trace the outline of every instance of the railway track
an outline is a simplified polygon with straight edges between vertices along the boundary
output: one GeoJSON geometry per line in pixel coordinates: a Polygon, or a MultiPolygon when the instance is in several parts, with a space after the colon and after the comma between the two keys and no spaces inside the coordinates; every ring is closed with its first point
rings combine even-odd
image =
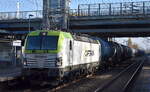
{"type": "Polygon", "coordinates": [[[141,58],[140,59],[131,65],[125,68],[126,69],[119,68],[121,69],[117,68],[114,68],[111,72],[104,74],[90,77],[86,79],[82,80],[78,82],[68,86],[68,87],[63,88],[59,90],[51,91],[47,91],[50,92],[125,92],[125,91],[127,92],[133,80],[136,76],[142,67],[145,60],[146,59],[141,58]]]}
{"type": "Polygon", "coordinates": [[[139,59],[139,60],[131,65],[121,72],[114,78],[103,86],[98,88],[98,89],[95,90],[95,92],[129,92],[132,86],[133,85],[131,85],[140,71],[146,59],[139,59]]]}
{"type": "Polygon", "coordinates": [[[132,79],[134,79],[137,74],[142,66],[144,62],[144,60],[143,58],[139,58],[138,61],[129,66],[125,68],[112,68],[111,71],[104,72],[99,74],[99,73],[93,76],[83,77],[85,78],[78,79],[69,83],[65,84],[56,87],[49,85],[39,86],[31,86],[28,84],[20,84],[20,83],[16,85],[11,86],[1,91],[6,92],[108,92],[112,91],[115,92],[128,91],[125,89],[129,88],[129,86],[132,81],[132,79]]]}

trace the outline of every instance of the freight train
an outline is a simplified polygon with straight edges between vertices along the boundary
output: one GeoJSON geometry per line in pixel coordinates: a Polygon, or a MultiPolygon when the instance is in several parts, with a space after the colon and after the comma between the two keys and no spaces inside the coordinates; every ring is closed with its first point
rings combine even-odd
{"type": "Polygon", "coordinates": [[[119,44],[115,42],[110,42],[103,40],[99,38],[81,36],[75,35],[67,32],[57,31],[52,31],[54,30],[48,31],[40,30],[38,31],[34,31],[28,34],[28,35],[25,41],[24,56],[23,63],[25,76],[32,76],[32,78],[38,80],[38,78],[44,80],[55,80],[59,81],[72,78],[81,75],[85,75],[90,74],[98,70],[99,67],[103,64],[118,64],[125,60],[137,56],[135,55],[140,55],[141,52],[135,49],[130,48],[126,46],[119,44]]]}

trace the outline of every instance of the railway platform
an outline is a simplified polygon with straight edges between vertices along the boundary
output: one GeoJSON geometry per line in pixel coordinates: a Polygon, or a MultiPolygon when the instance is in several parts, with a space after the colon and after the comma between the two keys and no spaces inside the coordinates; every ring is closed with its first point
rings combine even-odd
{"type": "Polygon", "coordinates": [[[131,92],[150,92],[150,56],[147,61],[145,63],[139,75],[136,80],[136,81],[133,86],[131,92]]]}
{"type": "Polygon", "coordinates": [[[17,66],[19,67],[14,67],[4,68],[2,69],[1,67],[0,72],[0,82],[6,81],[7,80],[11,80],[15,78],[16,77],[21,75],[21,67],[17,66]]]}

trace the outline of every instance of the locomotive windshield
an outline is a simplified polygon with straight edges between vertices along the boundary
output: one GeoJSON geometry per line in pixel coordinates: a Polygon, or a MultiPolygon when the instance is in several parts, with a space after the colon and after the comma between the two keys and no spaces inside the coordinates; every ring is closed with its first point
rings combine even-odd
{"type": "Polygon", "coordinates": [[[31,50],[56,50],[57,48],[58,40],[58,36],[29,36],[27,39],[27,44],[26,49],[31,50]]]}
{"type": "Polygon", "coordinates": [[[56,50],[57,49],[58,37],[59,36],[46,36],[44,37],[43,37],[42,42],[41,46],[42,44],[41,49],[46,50],[56,50]]]}
{"type": "Polygon", "coordinates": [[[41,37],[39,36],[31,36],[27,38],[27,45],[26,49],[32,50],[35,49],[33,50],[40,49],[41,39],[41,37]]]}

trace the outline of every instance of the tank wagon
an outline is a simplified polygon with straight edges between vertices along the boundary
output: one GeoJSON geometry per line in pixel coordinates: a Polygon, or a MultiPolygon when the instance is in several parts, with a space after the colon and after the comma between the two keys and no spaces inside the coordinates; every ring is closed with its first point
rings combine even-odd
{"type": "Polygon", "coordinates": [[[101,57],[100,57],[101,59],[100,64],[101,62],[101,66],[108,65],[106,66],[112,65],[119,64],[126,60],[131,58],[137,56],[137,54],[138,50],[131,48],[128,47],[117,43],[112,41],[107,41],[103,39],[99,38],[96,38],[92,37],[92,39],[98,40],[100,43],[101,45],[100,49],[101,47],[101,57]]]}
{"type": "Polygon", "coordinates": [[[42,79],[48,79],[52,80],[52,79],[60,81],[61,80],[67,79],[81,75],[86,75],[92,73],[98,69],[98,67],[104,64],[118,64],[122,62],[122,61],[133,57],[134,56],[141,55],[139,54],[143,52],[137,51],[135,48],[134,50],[126,46],[119,44],[115,42],[109,42],[99,38],[78,36],[70,33],[59,31],[45,31],[41,30],[43,31],[36,31],[29,33],[27,37],[25,42],[24,57],[24,72],[25,76],[31,76],[35,79],[34,77],[42,79]]]}

